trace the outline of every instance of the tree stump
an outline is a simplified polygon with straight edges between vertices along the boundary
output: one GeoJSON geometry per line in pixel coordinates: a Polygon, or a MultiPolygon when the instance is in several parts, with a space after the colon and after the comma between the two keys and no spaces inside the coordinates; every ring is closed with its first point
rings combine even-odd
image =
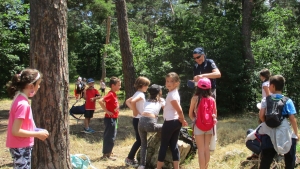
{"type": "MultiPolygon", "coordinates": [[[[146,163],[146,168],[152,169],[156,168],[157,161],[158,157],[159,148],[160,148],[161,137],[161,133],[158,132],[151,136],[148,140],[147,152],[146,163]]],[[[194,157],[195,153],[194,151],[191,151],[192,146],[188,143],[186,141],[182,140],[179,139],[177,144],[180,152],[180,164],[184,163],[185,160],[190,159],[194,157]]],[[[167,153],[165,159],[163,168],[165,169],[169,169],[173,168],[173,165],[172,154],[169,148],[167,151],[167,153]]],[[[140,151],[138,151],[138,155],[137,156],[138,160],[140,160],[140,151]]]]}

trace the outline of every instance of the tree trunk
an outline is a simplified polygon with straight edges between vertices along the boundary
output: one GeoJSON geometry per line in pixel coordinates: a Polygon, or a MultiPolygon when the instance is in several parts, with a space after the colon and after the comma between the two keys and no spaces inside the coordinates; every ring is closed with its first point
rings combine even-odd
{"type": "Polygon", "coordinates": [[[67,50],[67,0],[30,0],[30,24],[31,28],[30,41],[30,66],[39,70],[43,75],[43,80],[40,86],[40,88],[33,100],[32,108],[35,122],[37,127],[46,128],[49,132],[49,137],[44,142],[36,139],[32,156],[32,168],[37,169],[71,169],[69,150],[69,145],[68,102],[69,80],[67,50]]]}
{"type": "MultiPolygon", "coordinates": [[[[105,32],[107,33],[106,36],[106,43],[104,44],[108,45],[110,42],[110,37],[111,21],[111,17],[108,17],[106,21],[107,26],[106,24],[107,31],[105,32]]],[[[102,73],[101,80],[105,81],[106,74],[105,59],[107,56],[107,52],[104,52],[104,56],[103,54],[101,65],[102,69],[102,73]]]]}
{"type": "Polygon", "coordinates": [[[242,33],[243,55],[244,58],[247,62],[248,68],[254,66],[255,62],[252,52],[251,45],[251,23],[252,19],[251,15],[254,7],[253,0],[243,0],[242,3],[242,33]]]}
{"type": "MultiPolygon", "coordinates": [[[[124,80],[126,95],[126,99],[130,97],[134,94],[134,90],[135,74],[133,61],[133,57],[132,50],[130,44],[130,39],[128,31],[128,20],[127,13],[126,4],[125,0],[117,0],[115,1],[117,14],[118,30],[120,42],[120,47],[122,58],[122,69],[124,76],[124,80]]],[[[122,105],[126,106],[125,104],[122,105]]]]}

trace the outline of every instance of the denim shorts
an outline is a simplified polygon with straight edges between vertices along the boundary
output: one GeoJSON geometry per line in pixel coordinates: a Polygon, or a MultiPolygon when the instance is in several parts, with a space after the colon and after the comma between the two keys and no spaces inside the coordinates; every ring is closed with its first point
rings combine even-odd
{"type": "Polygon", "coordinates": [[[194,129],[194,135],[198,135],[207,134],[213,134],[213,127],[211,130],[205,131],[200,130],[195,124],[194,129]]]}
{"type": "Polygon", "coordinates": [[[11,148],[9,149],[12,157],[13,159],[13,168],[16,169],[30,169],[31,167],[31,160],[32,150],[33,146],[28,146],[30,147],[20,148],[11,148]]]}

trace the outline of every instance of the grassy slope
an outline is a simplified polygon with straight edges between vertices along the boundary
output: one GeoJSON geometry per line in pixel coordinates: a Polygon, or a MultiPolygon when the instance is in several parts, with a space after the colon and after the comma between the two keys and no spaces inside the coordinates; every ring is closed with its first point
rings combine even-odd
{"type": "MultiPolygon", "coordinates": [[[[115,147],[113,151],[118,157],[117,161],[101,161],[99,160],[102,154],[102,136],[104,128],[103,121],[104,114],[97,103],[97,108],[95,112],[94,117],[91,121],[91,127],[96,131],[94,134],[90,135],[82,133],[83,125],[83,120],[80,120],[77,124],[77,120],[71,117],[69,121],[70,127],[70,141],[71,145],[70,150],[70,154],[81,153],[89,156],[94,166],[100,169],[108,168],[113,169],[122,169],[127,168],[124,163],[124,160],[128,153],[134,141],[134,131],[131,122],[131,111],[127,109],[120,111],[119,126],[115,147]]],[[[218,134],[218,139],[216,151],[212,153],[209,168],[214,169],[218,168],[223,169],[231,169],[240,168],[240,162],[252,153],[245,147],[244,140],[247,128],[255,128],[257,124],[257,119],[256,114],[252,113],[247,114],[233,117],[219,118],[217,134],[218,134]],[[228,152],[238,152],[238,155],[232,156],[228,156],[228,152]]],[[[11,168],[11,159],[8,150],[5,146],[6,132],[8,113],[11,102],[11,100],[2,100],[0,104],[0,142],[3,142],[0,146],[0,168],[6,169],[11,168]]],[[[198,162],[197,157],[182,165],[182,168],[187,169],[193,169],[198,168],[198,162]]],[[[70,107],[75,101],[73,96],[73,91],[70,91],[70,107]]],[[[77,104],[83,104],[83,100],[81,102],[77,104]]],[[[96,84],[96,88],[100,87],[96,84]]],[[[72,89],[73,85],[70,85],[72,89]]]]}

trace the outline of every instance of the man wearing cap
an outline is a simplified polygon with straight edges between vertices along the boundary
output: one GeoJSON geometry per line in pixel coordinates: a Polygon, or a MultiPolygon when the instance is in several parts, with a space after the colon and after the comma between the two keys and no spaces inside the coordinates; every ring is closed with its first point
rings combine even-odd
{"type": "Polygon", "coordinates": [[[215,63],[212,59],[207,59],[203,48],[201,47],[197,47],[193,52],[193,59],[194,59],[196,63],[194,66],[193,72],[194,78],[193,77],[194,82],[198,82],[201,78],[205,77],[210,79],[212,87],[211,90],[213,94],[213,96],[216,100],[216,78],[220,78],[221,76],[221,74],[215,63]]]}

